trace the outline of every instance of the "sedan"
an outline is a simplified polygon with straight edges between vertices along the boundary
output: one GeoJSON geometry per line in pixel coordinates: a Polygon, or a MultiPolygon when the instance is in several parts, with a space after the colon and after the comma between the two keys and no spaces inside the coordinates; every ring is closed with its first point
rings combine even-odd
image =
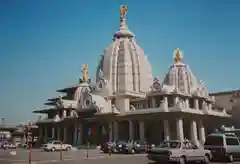
{"type": "Polygon", "coordinates": [[[212,159],[212,155],[210,151],[209,150],[205,150],[202,148],[200,148],[194,144],[190,141],[189,141],[169,140],[171,141],[166,141],[162,142],[159,146],[156,147],[151,149],[148,153],[147,158],[152,161],[164,163],[175,162],[180,164],[184,164],[190,162],[204,162],[205,164],[209,164],[211,159],[212,159]]]}

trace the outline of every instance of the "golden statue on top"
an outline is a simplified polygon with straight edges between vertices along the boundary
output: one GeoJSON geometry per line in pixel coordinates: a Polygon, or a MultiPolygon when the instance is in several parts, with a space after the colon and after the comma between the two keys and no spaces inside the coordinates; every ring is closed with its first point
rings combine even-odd
{"type": "Polygon", "coordinates": [[[121,5],[120,8],[120,15],[122,20],[124,17],[126,17],[127,12],[128,8],[127,6],[121,5]]]}
{"type": "Polygon", "coordinates": [[[183,56],[183,55],[180,49],[178,47],[174,52],[174,58],[175,62],[178,62],[182,60],[183,56]]]}
{"type": "Polygon", "coordinates": [[[85,64],[83,65],[82,76],[82,81],[88,83],[88,71],[87,64],[85,64]]]}

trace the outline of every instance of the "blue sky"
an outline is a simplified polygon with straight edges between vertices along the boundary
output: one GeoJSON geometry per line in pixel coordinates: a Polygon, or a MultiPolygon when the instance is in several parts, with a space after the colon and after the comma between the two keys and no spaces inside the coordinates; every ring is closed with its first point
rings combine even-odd
{"type": "Polygon", "coordinates": [[[184,59],[190,67],[199,80],[203,79],[209,90],[213,92],[236,89],[240,83],[239,70],[239,55],[240,21],[240,0],[234,0],[229,1],[223,0],[214,1],[206,0],[164,0],[158,1],[118,0],[23,0],[0,0],[0,82],[0,117],[5,117],[6,123],[15,124],[36,118],[31,112],[42,107],[44,102],[47,98],[58,96],[55,90],[77,83],[83,63],[88,63],[90,76],[94,77],[98,61],[105,48],[111,43],[112,35],[119,27],[119,5],[124,4],[128,5],[128,27],[135,33],[138,44],[145,50],[153,69],[153,76],[163,77],[172,62],[173,50],[178,47],[184,52],[184,59]]]}

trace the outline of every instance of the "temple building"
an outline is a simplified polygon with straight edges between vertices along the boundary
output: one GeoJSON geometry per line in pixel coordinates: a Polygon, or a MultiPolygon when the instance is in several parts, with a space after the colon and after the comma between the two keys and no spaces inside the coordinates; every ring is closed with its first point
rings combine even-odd
{"type": "Polygon", "coordinates": [[[97,144],[109,140],[127,140],[132,139],[146,141],[157,144],[164,139],[177,139],[182,140],[185,138],[192,140],[195,144],[202,144],[205,140],[205,136],[221,125],[229,119],[230,115],[226,113],[226,109],[215,106],[215,97],[209,95],[208,91],[203,81],[198,81],[189,67],[183,60],[183,52],[179,49],[174,50],[174,60],[163,80],[157,77],[153,78],[151,66],[143,51],[137,43],[133,33],[128,29],[126,21],[127,6],[120,6],[120,28],[113,36],[113,41],[105,50],[99,62],[96,72],[96,82],[92,84],[87,72],[88,70],[86,63],[83,67],[82,76],[78,84],[58,90],[62,96],[50,99],[45,104],[50,108],[33,111],[36,113],[46,114],[48,118],[40,119],[36,123],[39,127],[39,137],[46,140],[48,138],[57,139],[71,144],[78,145],[85,144],[88,140],[93,144],[97,144]]]}

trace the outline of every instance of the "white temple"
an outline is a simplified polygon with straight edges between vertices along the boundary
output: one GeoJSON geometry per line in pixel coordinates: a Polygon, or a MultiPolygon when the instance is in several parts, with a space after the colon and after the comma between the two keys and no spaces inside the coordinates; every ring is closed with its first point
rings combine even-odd
{"type": "Polygon", "coordinates": [[[185,138],[192,140],[195,144],[204,143],[206,134],[212,132],[214,128],[219,127],[225,119],[230,117],[224,109],[215,106],[215,99],[209,95],[203,81],[198,81],[188,66],[183,60],[183,52],[179,49],[174,50],[174,61],[162,82],[157,78],[152,78],[152,72],[151,65],[144,53],[135,40],[134,35],[127,27],[126,18],[127,6],[120,6],[120,28],[113,36],[113,41],[105,50],[99,62],[96,74],[96,83],[92,85],[87,75],[87,65],[84,66],[79,84],[74,85],[57,91],[66,94],[62,97],[49,99],[49,108],[40,110],[33,112],[47,114],[47,118],[39,120],[37,123],[40,128],[40,138],[44,139],[49,138],[59,139],[72,144],[85,144],[89,139],[92,144],[98,144],[106,140],[129,139],[147,140],[152,143],[158,144],[161,140],[168,139],[177,139],[182,140],[185,138]]]}

